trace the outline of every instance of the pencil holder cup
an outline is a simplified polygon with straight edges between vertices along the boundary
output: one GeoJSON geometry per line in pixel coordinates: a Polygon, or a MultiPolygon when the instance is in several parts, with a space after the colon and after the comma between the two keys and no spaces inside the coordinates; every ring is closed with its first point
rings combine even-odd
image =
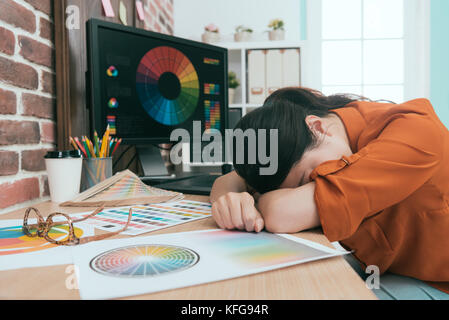
{"type": "Polygon", "coordinates": [[[112,156],[107,158],[83,158],[82,172],[81,181],[81,192],[86,190],[111,177],[112,177],[112,156]]]}

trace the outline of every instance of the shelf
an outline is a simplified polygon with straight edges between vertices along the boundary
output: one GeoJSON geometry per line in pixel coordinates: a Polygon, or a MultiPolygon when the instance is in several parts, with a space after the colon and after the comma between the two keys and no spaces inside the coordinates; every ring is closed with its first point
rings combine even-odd
{"type": "Polygon", "coordinates": [[[236,103],[238,104],[232,104],[228,106],[231,108],[255,108],[262,107],[262,104],[250,104],[236,103]]]}
{"type": "Polygon", "coordinates": [[[264,41],[260,42],[252,41],[254,42],[226,42],[216,43],[215,45],[226,48],[229,50],[255,49],[266,49],[283,48],[287,48],[304,47],[307,43],[304,41],[264,41]]]}
{"type": "MultiPolygon", "coordinates": [[[[275,88],[279,88],[283,86],[296,86],[301,84],[301,60],[304,52],[307,46],[307,41],[261,41],[239,42],[224,42],[224,41],[215,45],[217,45],[228,49],[228,62],[229,70],[235,73],[240,82],[240,86],[235,92],[234,103],[230,104],[229,107],[242,109],[242,115],[246,115],[250,111],[262,106],[266,96],[265,92],[268,91],[268,87],[275,88]],[[256,51],[264,49],[271,50],[279,50],[286,49],[286,56],[292,57],[292,52],[287,49],[300,49],[299,62],[295,60],[286,64],[287,68],[284,68],[283,59],[283,55],[274,56],[268,51],[266,56],[270,56],[272,63],[269,65],[273,67],[268,71],[276,77],[271,77],[269,84],[266,79],[264,86],[258,81],[256,86],[265,88],[264,96],[259,99],[253,99],[248,88],[249,73],[248,66],[248,52],[254,50],[254,56],[258,57],[260,64],[260,56],[264,56],[261,51],[256,51]],[[298,72],[299,82],[295,83],[296,75],[292,76],[288,69],[290,65],[298,65],[298,72]],[[289,74],[288,80],[284,82],[284,74],[289,74]]],[[[254,75],[254,70],[252,71],[253,81],[259,77],[254,75]]],[[[265,71],[261,76],[266,78],[265,71]]],[[[294,51],[293,58],[298,55],[294,51]]]]}

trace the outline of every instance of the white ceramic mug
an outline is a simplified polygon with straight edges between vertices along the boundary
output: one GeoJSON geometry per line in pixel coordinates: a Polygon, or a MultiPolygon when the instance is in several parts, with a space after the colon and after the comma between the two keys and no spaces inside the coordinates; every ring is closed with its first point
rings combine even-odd
{"type": "Polygon", "coordinates": [[[79,194],[82,168],[82,157],[80,151],[50,151],[45,157],[45,161],[47,170],[51,201],[56,203],[60,203],[71,200],[79,194]]]}

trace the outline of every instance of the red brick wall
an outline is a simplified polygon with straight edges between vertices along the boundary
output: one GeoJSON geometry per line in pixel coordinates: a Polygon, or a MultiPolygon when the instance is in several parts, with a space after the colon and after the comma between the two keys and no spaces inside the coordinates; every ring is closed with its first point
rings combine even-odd
{"type": "MultiPolygon", "coordinates": [[[[47,151],[55,148],[56,137],[55,91],[54,47],[52,7],[53,0],[0,0],[0,214],[36,203],[48,199],[48,185],[43,156],[47,151]]],[[[143,0],[145,13],[145,29],[168,34],[173,34],[174,27],[173,14],[173,0],[143,0]]]]}
{"type": "Polygon", "coordinates": [[[174,29],[174,24],[173,15],[174,11],[173,4],[173,0],[144,0],[145,20],[145,28],[152,31],[173,35],[174,29]]]}
{"type": "Polygon", "coordinates": [[[41,201],[48,198],[48,187],[43,156],[47,150],[54,149],[55,141],[55,97],[54,74],[54,56],[52,6],[52,0],[0,0],[0,214],[41,201]]]}

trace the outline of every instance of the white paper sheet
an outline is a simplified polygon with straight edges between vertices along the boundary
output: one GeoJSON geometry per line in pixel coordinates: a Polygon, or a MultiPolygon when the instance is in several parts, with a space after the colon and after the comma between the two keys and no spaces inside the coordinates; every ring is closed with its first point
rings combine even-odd
{"type": "Polygon", "coordinates": [[[348,252],[336,250],[308,241],[287,235],[276,235],[263,232],[258,234],[245,232],[218,230],[201,231],[171,234],[95,242],[73,248],[74,263],[78,266],[78,276],[81,298],[86,299],[105,299],[143,294],[223,280],[280,268],[307,262],[346,254],[348,252]]]}

